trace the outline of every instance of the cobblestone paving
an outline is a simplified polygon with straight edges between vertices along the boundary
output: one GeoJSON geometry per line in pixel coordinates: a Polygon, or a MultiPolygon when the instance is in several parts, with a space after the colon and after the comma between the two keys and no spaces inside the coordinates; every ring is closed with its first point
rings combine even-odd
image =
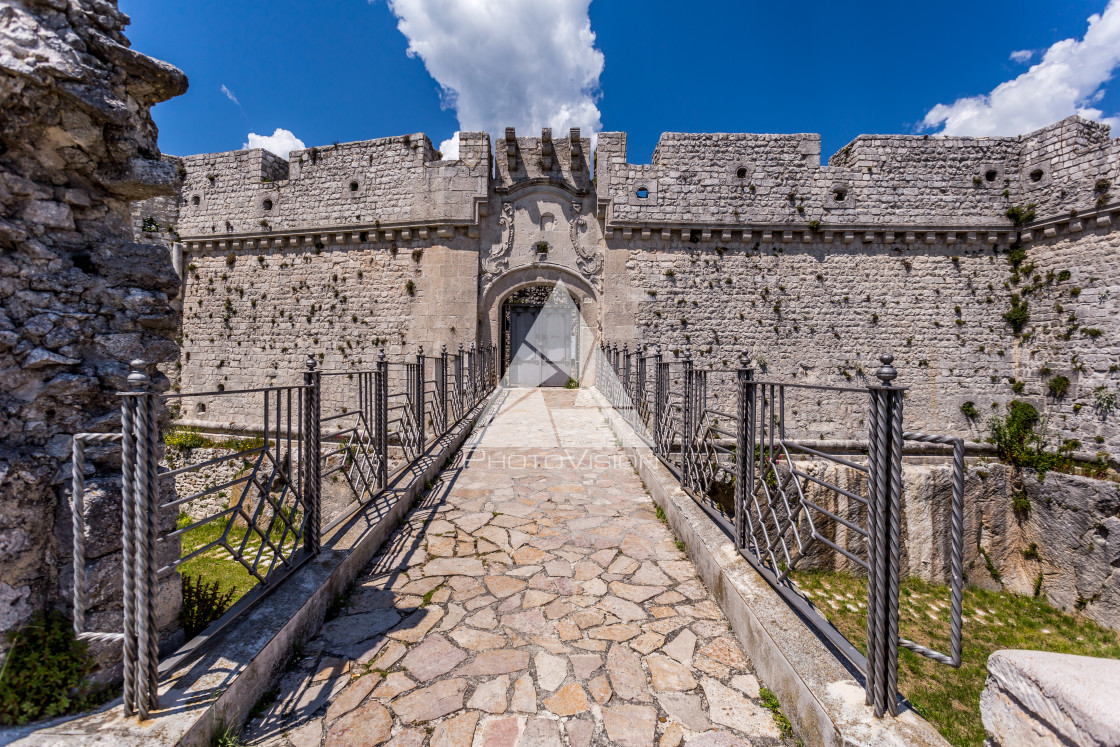
{"type": "Polygon", "coordinates": [[[351,745],[474,747],[623,745],[629,747],[769,745],[784,743],[772,716],[759,702],[759,682],[723,615],[676,544],[588,391],[506,390],[501,406],[477,429],[459,455],[358,580],[340,614],[326,624],[285,675],[275,701],[252,724],[248,735],[253,744],[301,747],[351,745]]]}

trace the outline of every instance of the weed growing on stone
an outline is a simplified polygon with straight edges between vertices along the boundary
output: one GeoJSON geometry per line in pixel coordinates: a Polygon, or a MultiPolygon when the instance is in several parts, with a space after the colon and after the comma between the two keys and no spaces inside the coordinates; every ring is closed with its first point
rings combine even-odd
{"type": "Polygon", "coordinates": [[[1051,378],[1047,384],[1048,394],[1055,399],[1059,399],[1065,396],[1069,389],[1070,385],[1070,380],[1065,375],[1058,375],[1051,378]]]}
{"type": "MultiPolygon", "coordinates": [[[[353,584],[352,584],[336,595],[328,606],[325,612],[325,621],[329,621],[338,618],[349,608],[353,584]]],[[[427,601],[431,601],[429,596],[427,601]]]]}
{"type": "MultiPolygon", "coordinates": [[[[1085,618],[1063,612],[1050,605],[1042,595],[1039,581],[1035,598],[974,588],[964,590],[963,666],[956,670],[905,650],[900,651],[899,688],[921,714],[953,745],[980,745],[986,738],[978,706],[986,677],[987,656],[999,649],[1029,649],[1120,659],[1120,635],[1085,618]]],[[[849,597],[866,600],[866,579],[834,572],[794,571],[794,579],[829,620],[860,650],[865,652],[866,610],[850,603],[849,597]]],[[[902,583],[900,597],[900,635],[941,651],[949,651],[949,588],[911,578],[902,583]]]]}
{"type": "Polygon", "coordinates": [[[1093,394],[1094,407],[1102,418],[1107,417],[1116,407],[1118,398],[1117,391],[1105,385],[1101,385],[1094,389],[1093,394]]]}
{"type": "Polygon", "coordinates": [[[1020,400],[1012,400],[1008,405],[1008,414],[1005,418],[995,417],[990,421],[991,435],[987,441],[996,445],[999,458],[1005,462],[1021,468],[1035,469],[1042,480],[1047,471],[1068,469],[1072,463],[1069,453],[1072,449],[1060,449],[1056,452],[1047,450],[1044,439],[1037,429],[1040,425],[1041,417],[1036,408],[1028,403],[1020,400]]]}
{"type": "Polygon", "coordinates": [[[792,726],[789,720],[781,710],[779,701],[774,693],[766,687],[760,687],[759,692],[763,706],[769,710],[783,737],[791,737],[793,734],[792,726]]]}
{"type": "Polygon", "coordinates": [[[243,738],[241,730],[236,724],[229,724],[219,723],[214,726],[210,741],[211,747],[245,747],[246,744],[243,738]]]}
{"type": "MultiPolygon", "coordinates": [[[[1025,492],[1014,492],[1011,496],[1012,509],[1015,514],[1022,516],[1028,515],[1032,506],[1030,499],[1025,492]]],[[[986,562],[991,563],[985,554],[986,562]]]]}
{"type": "Polygon", "coordinates": [[[281,692],[280,686],[275,686],[266,692],[261,696],[250,710],[246,720],[250,722],[264,714],[267,709],[279,699],[281,692]]]}

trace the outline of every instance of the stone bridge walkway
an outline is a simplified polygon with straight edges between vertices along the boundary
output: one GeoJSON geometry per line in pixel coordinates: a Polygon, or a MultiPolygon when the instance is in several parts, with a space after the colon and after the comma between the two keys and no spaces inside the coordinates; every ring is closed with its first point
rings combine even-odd
{"type": "Polygon", "coordinates": [[[778,727],[759,699],[759,683],[723,615],[663,523],[589,391],[506,389],[459,455],[359,579],[347,600],[285,674],[276,700],[252,722],[247,736],[253,744],[301,747],[390,744],[396,746],[475,747],[624,745],[630,747],[700,747],[783,744],[778,727]]]}

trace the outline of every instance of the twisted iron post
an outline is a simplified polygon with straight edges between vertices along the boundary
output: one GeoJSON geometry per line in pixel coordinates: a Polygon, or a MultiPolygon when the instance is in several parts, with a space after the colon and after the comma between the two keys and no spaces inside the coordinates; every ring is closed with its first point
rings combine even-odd
{"type": "Polygon", "coordinates": [[[903,390],[893,385],[897,372],[892,365],[893,356],[885,354],[880,357],[881,367],[875,372],[880,384],[870,386],[868,509],[869,549],[867,648],[868,652],[867,701],[878,718],[885,714],[898,715],[897,679],[898,638],[898,607],[901,530],[901,463],[903,390]]]}
{"type": "Polygon", "coordinates": [[[753,403],[754,387],[753,383],[754,372],[749,366],[749,356],[744,352],[740,356],[740,363],[737,373],[737,417],[735,462],[736,466],[734,503],[735,517],[735,541],[738,548],[745,548],[748,521],[746,503],[748,490],[752,490],[754,485],[753,474],[754,459],[753,436],[753,403]]]}
{"type": "Polygon", "coordinates": [[[686,348],[683,355],[684,360],[683,393],[681,428],[681,463],[682,483],[686,489],[692,489],[691,464],[691,422],[693,415],[693,366],[690,350],[686,348]]]}
{"type": "Polygon", "coordinates": [[[625,411],[625,416],[628,421],[633,422],[633,393],[631,387],[631,354],[628,347],[628,343],[624,343],[622,350],[622,368],[623,372],[622,383],[622,392],[623,396],[622,401],[625,411]]]}
{"type": "Polygon", "coordinates": [[[136,505],[137,501],[135,482],[136,447],[135,428],[137,397],[131,392],[122,392],[121,417],[122,441],[122,555],[123,639],[122,663],[124,712],[127,717],[136,714],[137,697],[136,664],[137,659],[136,560],[136,505]]]}
{"type": "Polygon", "coordinates": [[[378,457],[378,473],[377,480],[379,488],[383,489],[387,486],[388,476],[388,367],[385,349],[381,346],[376,367],[374,388],[375,406],[375,446],[378,457]]]}
{"type": "Polygon", "coordinates": [[[468,355],[468,382],[470,405],[472,407],[477,404],[478,398],[477,371],[477,350],[475,342],[471,342],[468,355]]]}
{"type": "Polygon", "coordinates": [[[305,436],[305,448],[307,463],[306,509],[307,513],[304,531],[304,546],[306,550],[317,555],[321,548],[321,372],[317,370],[317,362],[314,354],[308,353],[306,360],[306,369],[304,375],[307,430],[305,436]]]}
{"type": "Polygon", "coordinates": [[[152,582],[154,575],[154,529],[151,525],[155,469],[154,436],[151,432],[155,427],[147,365],[144,360],[133,360],[127,379],[130,391],[123,395],[122,418],[122,552],[124,624],[124,686],[126,715],[136,715],[143,721],[157,705],[158,693],[155,688],[155,671],[158,666],[157,649],[152,582]]]}
{"type": "Polygon", "coordinates": [[[423,353],[423,346],[419,346],[416,361],[417,395],[415,404],[418,435],[418,450],[422,454],[426,441],[426,392],[425,369],[425,359],[423,353]]]}
{"type": "Polygon", "coordinates": [[[144,516],[146,532],[145,550],[147,571],[145,577],[149,592],[143,596],[146,606],[144,617],[146,631],[146,664],[143,668],[147,679],[148,707],[152,710],[158,710],[158,676],[159,654],[158,627],[155,606],[158,584],[157,544],[159,516],[159,484],[158,480],[159,432],[157,417],[157,395],[151,390],[150,380],[143,400],[146,411],[144,428],[146,433],[147,445],[143,459],[147,489],[144,494],[145,500],[144,516]]]}
{"type": "Polygon", "coordinates": [[[653,422],[655,453],[659,456],[666,457],[666,451],[663,444],[662,429],[664,418],[664,403],[667,392],[662,360],[662,352],[660,344],[655,345],[653,422]]]}
{"type": "Polygon", "coordinates": [[[458,413],[460,417],[465,414],[467,409],[465,405],[464,358],[464,347],[461,341],[458,346],[458,353],[456,358],[455,371],[455,382],[458,413]]]}
{"type": "Polygon", "coordinates": [[[887,610],[886,659],[886,698],[888,710],[893,717],[899,714],[897,680],[899,644],[899,601],[901,562],[902,470],[903,414],[903,391],[892,384],[898,373],[892,365],[893,355],[885,354],[879,357],[882,365],[875,373],[887,388],[885,395],[889,416],[889,438],[887,442],[889,471],[888,478],[889,500],[888,515],[889,523],[887,528],[889,532],[887,590],[886,606],[887,610]]]}
{"type": "Polygon", "coordinates": [[[449,415],[447,391],[447,374],[448,356],[446,344],[442,344],[437,373],[437,384],[438,410],[441,420],[439,428],[440,432],[444,432],[448,429],[450,421],[449,415]]]}
{"type": "Polygon", "coordinates": [[[84,444],[81,439],[74,437],[72,441],[72,470],[71,493],[72,533],[74,548],[72,561],[73,573],[73,628],[76,635],[80,635],[85,629],[85,620],[88,601],[88,585],[85,564],[84,486],[84,444]]]}

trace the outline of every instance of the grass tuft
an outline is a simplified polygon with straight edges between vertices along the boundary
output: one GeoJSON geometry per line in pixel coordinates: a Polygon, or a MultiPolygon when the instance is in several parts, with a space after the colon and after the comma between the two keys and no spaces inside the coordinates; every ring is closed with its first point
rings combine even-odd
{"type": "Polygon", "coordinates": [[[767,688],[761,686],[760,691],[760,696],[763,706],[769,710],[783,737],[789,737],[793,735],[792,725],[789,720],[781,710],[779,702],[775,694],[767,688]]]}

